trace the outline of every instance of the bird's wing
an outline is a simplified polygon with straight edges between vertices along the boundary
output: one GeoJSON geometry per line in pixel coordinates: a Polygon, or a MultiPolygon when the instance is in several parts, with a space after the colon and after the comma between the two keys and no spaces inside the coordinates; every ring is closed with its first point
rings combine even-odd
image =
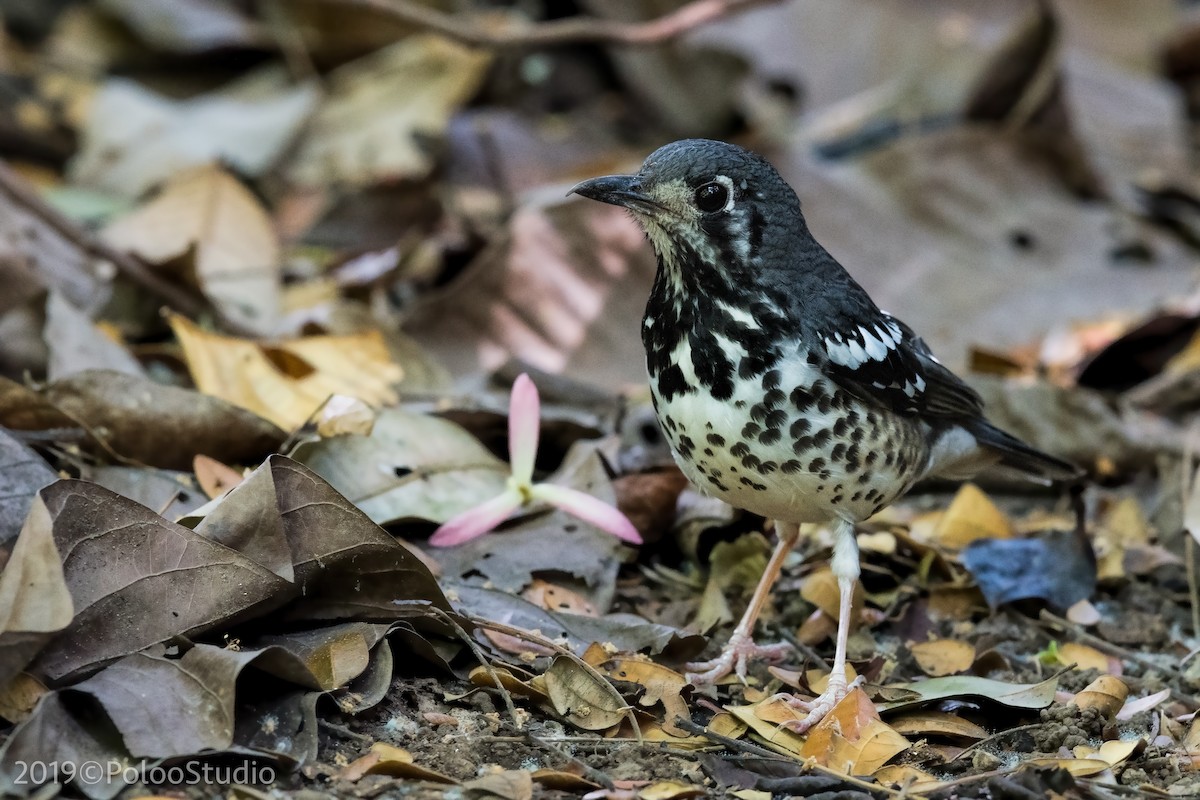
{"type": "Polygon", "coordinates": [[[869,303],[848,313],[833,314],[823,320],[827,324],[810,332],[817,345],[818,356],[824,354],[826,371],[837,384],[862,400],[908,416],[930,416],[946,418],[973,418],[982,414],[983,403],[978,394],[936,359],[927,345],[903,322],[876,308],[869,303]]]}

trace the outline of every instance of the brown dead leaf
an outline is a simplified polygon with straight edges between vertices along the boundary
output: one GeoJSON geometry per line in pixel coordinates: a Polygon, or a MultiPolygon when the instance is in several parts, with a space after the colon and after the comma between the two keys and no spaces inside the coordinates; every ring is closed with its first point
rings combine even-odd
{"type": "Polygon", "coordinates": [[[0,685],[0,718],[13,723],[19,723],[29,718],[38,702],[48,691],[47,687],[27,673],[22,672],[17,674],[5,684],[0,685]]]}
{"type": "Polygon", "coordinates": [[[910,765],[897,764],[885,766],[872,773],[872,777],[883,786],[890,786],[904,789],[911,793],[934,792],[944,783],[931,773],[910,765]]]}
{"type": "Polygon", "coordinates": [[[256,197],[231,174],[219,166],[211,165],[184,171],[167,182],[157,196],[141,208],[107,226],[102,235],[108,243],[158,265],[181,262],[187,256],[199,287],[222,313],[241,328],[264,334],[274,333],[280,310],[280,247],[269,216],[256,197]]]}
{"type": "Polygon", "coordinates": [[[620,695],[609,682],[593,672],[586,670],[576,661],[565,656],[557,656],[543,676],[545,688],[555,711],[580,728],[593,731],[604,730],[615,727],[627,714],[628,707],[620,695]]]}
{"type": "Polygon", "coordinates": [[[522,596],[533,604],[550,610],[594,617],[599,616],[599,612],[593,604],[580,594],[565,587],[550,583],[536,577],[529,586],[522,592],[522,596]]]}
{"type": "Polygon", "coordinates": [[[1132,497],[1125,497],[1108,507],[1097,521],[1092,541],[1097,563],[1097,580],[1106,581],[1117,580],[1125,576],[1125,558],[1127,549],[1150,545],[1152,538],[1151,528],[1137,500],[1132,497]]]}
{"type": "Polygon", "coordinates": [[[630,658],[616,659],[606,670],[610,678],[637,683],[645,689],[638,703],[645,708],[661,703],[664,710],[663,728],[672,735],[682,737],[689,736],[688,732],[676,726],[675,722],[677,718],[690,719],[690,714],[681,693],[688,685],[688,681],[682,674],[649,660],[630,658]]]}
{"type": "Polygon", "coordinates": [[[709,791],[703,787],[672,780],[657,781],[637,791],[638,800],[688,800],[689,798],[704,797],[709,795],[709,791]]]}
{"type": "Polygon", "coordinates": [[[375,742],[367,752],[341,770],[338,776],[339,781],[356,782],[366,775],[383,775],[414,780],[422,780],[445,784],[458,784],[457,780],[441,773],[416,765],[413,757],[409,751],[383,742],[375,742]]]}
{"type": "Polygon", "coordinates": [[[953,550],[960,550],[975,540],[984,538],[999,539],[1011,538],[1014,534],[1012,525],[1005,514],[998,509],[988,496],[972,483],[965,483],[959,490],[952,502],[940,519],[934,532],[934,539],[938,544],[953,550]]]}
{"type": "Polygon", "coordinates": [[[964,641],[948,639],[940,639],[930,641],[910,644],[908,648],[923,671],[932,678],[964,672],[971,668],[976,656],[975,647],[964,641]]]}
{"type": "Polygon", "coordinates": [[[1064,665],[1073,664],[1082,670],[1096,669],[1100,672],[1116,676],[1121,674],[1120,660],[1109,656],[1094,648],[1074,642],[1067,642],[1058,647],[1058,660],[1064,665]]]}
{"type": "Polygon", "coordinates": [[[829,714],[810,731],[800,756],[813,758],[820,764],[854,775],[867,775],[882,767],[887,761],[910,746],[906,739],[881,720],[874,705],[862,690],[856,688],[838,703],[829,714]]]}
{"type": "MultiPolygon", "coordinates": [[[[52,383],[39,393],[43,405],[34,422],[16,408],[17,419],[10,419],[4,407],[7,394],[0,392],[0,424],[27,430],[83,427],[104,444],[90,447],[106,455],[112,453],[148,465],[181,470],[190,469],[194,456],[200,452],[227,463],[255,463],[280,445],[286,434],[268,421],[222,400],[191,391],[111,371],[88,370],[52,383]]],[[[6,386],[0,378],[0,390],[6,386]]]]}
{"type": "Polygon", "coordinates": [[[1095,708],[1099,709],[1106,719],[1110,719],[1123,707],[1129,691],[1128,685],[1118,678],[1108,675],[1102,675],[1077,694],[1073,702],[1079,709],[1095,708]]]}
{"type": "Polygon", "coordinates": [[[278,342],[270,346],[249,340],[206,332],[181,316],[173,315],[168,319],[183,348],[191,375],[199,390],[254,412],[288,430],[294,429],[305,423],[333,395],[350,395],[373,405],[394,404],[398,398],[393,386],[403,379],[403,369],[392,361],[382,333],[376,331],[344,336],[315,336],[278,342]]]}
{"type": "Polygon", "coordinates": [[[482,798],[498,798],[502,800],[531,800],[533,793],[533,781],[531,773],[526,770],[499,770],[467,782],[463,784],[464,795],[472,800],[478,800],[482,798]]]}
{"type": "Polygon", "coordinates": [[[980,726],[953,714],[928,710],[921,710],[908,712],[889,718],[888,722],[894,730],[902,735],[922,737],[937,736],[974,741],[982,740],[989,736],[988,731],[980,726]]]}
{"type": "MultiPolygon", "coordinates": [[[[838,620],[840,608],[840,594],[836,578],[829,567],[823,567],[806,576],[801,585],[801,595],[805,600],[814,605],[834,621],[838,620]]],[[[851,625],[855,626],[860,618],[865,597],[861,582],[856,582],[852,604],[851,625]]]]}
{"type": "Polygon", "coordinates": [[[193,460],[193,472],[201,488],[210,499],[215,499],[223,495],[228,491],[242,482],[244,475],[241,471],[237,470],[203,454],[197,454],[193,460]]]}

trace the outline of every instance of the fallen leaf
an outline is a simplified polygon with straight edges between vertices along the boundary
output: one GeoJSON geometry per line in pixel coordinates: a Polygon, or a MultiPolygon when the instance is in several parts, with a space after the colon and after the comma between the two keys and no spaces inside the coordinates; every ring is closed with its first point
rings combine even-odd
{"type": "Polygon", "coordinates": [[[612,662],[606,670],[609,677],[617,680],[628,681],[641,685],[644,691],[637,703],[645,708],[661,703],[664,711],[663,729],[673,736],[686,737],[688,732],[676,726],[676,719],[690,720],[690,712],[680,693],[689,685],[687,679],[681,674],[666,667],[644,659],[622,658],[612,662]]]}
{"type": "Polygon", "coordinates": [[[36,705],[49,690],[40,682],[28,674],[23,672],[13,676],[6,684],[0,684],[0,718],[13,723],[21,723],[31,716],[36,705]]]}
{"type": "Polygon", "coordinates": [[[356,782],[366,775],[382,775],[419,781],[429,781],[441,784],[458,784],[457,780],[444,774],[417,765],[409,751],[383,742],[374,742],[368,752],[342,769],[338,776],[339,780],[356,782]]]}
{"type": "Polygon", "coordinates": [[[974,646],[960,640],[940,639],[910,644],[909,649],[921,669],[929,676],[938,677],[964,672],[970,669],[975,660],[976,652],[974,646]]]}
{"type": "Polygon", "coordinates": [[[598,613],[596,607],[581,595],[565,587],[556,585],[540,579],[534,579],[532,583],[522,592],[522,596],[534,604],[550,610],[596,617],[598,613]]]}
{"type": "Polygon", "coordinates": [[[312,417],[331,395],[350,395],[374,405],[394,404],[398,398],[395,387],[404,377],[403,369],[393,362],[382,334],[374,330],[346,336],[314,336],[280,341],[270,345],[204,331],[181,316],[173,315],[168,319],[182,346],[191,376],[200,391],[251,411],[287,430],[298,428],[312,417]]]}
{"type": "Polygon", "coordinates": [[[298,444],[291,456],[319,474],[380,525],[416,518],[440,523],[502,492],[510,469],[461,426],[438,417],[413,413],[399,408],[382,409],[369,436],[349,435],[298,444]]]}
{"type": "Polygon", "coordinates": [[[530,771],[521,770],[504,770],[485,775],[463,784],[462,788],[466,798],[499,798],[503,800],[531,800],[533,793],[533,780],[530,771]]]}
{"type": "Polygon", "coordinates": [[[45,312],[46,320],[43,335],[49,349],[49,361],[47,367],[47,377],[52,381],[89,369],[106,369],[142,377],[146,375],[139,362],[121,342],[107,334],[90,316],[74,305],[59,292],[51,291],[46,299],[45,312]]]}
{"type": "Polygon", "coordinates": [[[613,686],[597,674],[584,669],[573,659],[560,655],[555,658],[543,676],[547,694],[556,712],[581,729],[593,731],[606,730],[619,724],[626,715],[628,707],[613,686]]]}
{"type": "MultiPolygon", "coordinates": [[[[44,460],[11,433],[0,428],[0,571],[8,560],[12,545],[24,524],[38,490],[58,479],[57,475],[44,460]]],[[[0,407],[4,406],[4,386],[0,383],[0,407]]]]}
{"type": "Polygon", "coordinates": [[[961,717],[949,713],[927,710],[905,712],[905,713],[889,717],[888,722],[895,731],[906,736],[912,735],[920,737],[937,736],[974,741],[985,739],[990,735],[986,729],[961,717]]]}
{"type": "Polygon", "coordinates": [[[147,205],[109,224],[101,234],[110,245],[132,253],[157,266],[188,261],[203,292],[226,317],[243,328],[265,335],[274,333],[280,312],[280,247],[269,216],[256,197],[233,176],[219,166],[202,166],[175,175],[147,205]]]}
{"type": "Polygon", "coordinates": [[[199,452],[229,463],[254,463],[275,450],[286,436],[281,430],[264,419],[221,400],[192,391],[106,370],[87,370],[55,382],[36,393],[0,377],[0,425],[21,430],[85,429],[91,435],[89,449],[168,469],[190,470],[193,457],[199,452]]]}
{"type": "MultiPolygon", "coordinates": [[[[800,591],[801,597],[818,608],[832,620],[838,621],[840,609],[840,592],[837,579],[829,567],[822,567],[809,574],[802,582],[800,591]]],[[[864,594],[861,582],[856,582],[853,597],[850,623],[853,628],[860,618],[864,599],[864,594]]]]}
{"type": "Polygon", "coordinates": [[[1124,705],[1129,691],[1128,685],[1116,677],[1109,675],[1102,675],[1087,686],[1075,696],[1073,703],[1081,709],[1098,708],[1106,719],[1112,718],[1124,705]]]}
{"type": "Polygon", "coordinates": [[[1058,653],[1058,659],[1061,664],[1066,665],[1074,664],[1081,670],[1095,669],[1102,673],[1106,673],[1120,676],[1121,671],[1119,659],[1115,659],[1089,646],[1073,642],[1069,642],[1059,646],[1058,653]]]}
{"type": "Polygon", "coordinates": [[[223,495],[232,488],[241,483],[245,475],[240,471],[226,465],[217,460],[202,454],[197,454],[193,460],[193,472],[201,488],[210,499],[215,499],[223,495]]]}
{"type": "Polygon", "coordinates": [[[74,616],[75,605],[64,572],[54,534],[52,516],[40,492],[35,498],[6,565],[0,573],[0,686],[11,686],[21,672],[56,634],[69,626],[74,616]]]}
{"type": "Polygon", "coordinates": [[[1127,721],[1140,713],[1154,708],[1171,697],[1171,689],[1164,689],[1157,692],[1138,699],[1126,702],[1114,716],[1117,721],[1127,721]]]}
{"type": "Polygon", "coordinates": [[[1053,677],[1034,684],[1015,684],[974,676],[948,676],[888,687],[912,691],[915,696],[909,699],[880,703],[879,709],[886,712],[935,701],[960,697],[980,697],[1011,708],[1030,709],[1041,709],[1051,704],[1054,700],[1058,678],[1053,677]]]}
{"type": "Polygon", "coordinates": [[[325,81],[327,95],[312,119],[287,169],[289,181],[312,186],[325,186],[331,183],[361,186],[379,181],[425,176],[433,166],[433,160],[418,140],[422,137],[439,139],[453,113],[476,92],[492,59],[486,51],[472,49],[432,34],[414,34],[332,71],[325,81]]]}
{"type": "Polygon", "coordinates": [[[709,796],[708,790],[702,787],[673,780],[657,781],[637,791],[638,800],[685,800],[692,798],[709,796]]]}
{"type": "Polygon", "coordinates": [[[953,550],[960,550],[978,539],[1010,539],[1013,535],[1013,527],[1006,515],[998,509],[988,496],[974,484],[965,482],[956,494],[952,502],[941,516],[933,533],[934,542],[953,550]]]}

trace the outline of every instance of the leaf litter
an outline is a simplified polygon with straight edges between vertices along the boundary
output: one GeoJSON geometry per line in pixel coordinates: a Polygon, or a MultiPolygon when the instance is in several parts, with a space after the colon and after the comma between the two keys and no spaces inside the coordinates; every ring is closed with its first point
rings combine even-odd
{"type": "MultiPolygon", "coordinates": [[[[1186,56],[1195,26],[1166,1],[1135,13],[1117,3],[863,4],[852,26],[843,7],[724,0],[716,21],[681,41],[594,2],[566,21],[391,6],[348,0],[246,10],[223,2],[29,4],[5,22],[1,74],[15,104],[0,145],[0,563],[0,792],[31,795],[21,764],[270,764],[286,797],[456,790],[473,797],[765,798],[774,793],[875,797],[1111,796],[1128,791],[1195,793],[1200,756],[1194,414],[1196,410],[1195,185],[1189,158],[1198,70],[1186,56]],[[701,690],[686,683],[684,663],[723,643],[769,553],[769,525],[690,490],[668,455],[643,388],[638,316],[654,270],[640,233],[621,212],[561,198],[575,179],[627,168],[665,139],[706,135],[737,139],[767,152],[797,185],[816,234],[891,309],[916,323],[953,366],[968,365],[995,421],[1035,444],[1085,464],[1098,480],[1080,500],[1030,492],[997,475],[960,487],[928,484],[859,527],[864,572],[854,595],[850,674],[865,681],[804,737],[786,727],[799,714],[778,693],[822,691],[837,613],[827,528],[811,525],[764,612],[761,636],[795,645],[786,664],[753,666],[748,679],[701,690]],[[547,418],[506,412],[501,390],[524,371],[557,407],[547,418]],[[435,530],[500,499],[469,542],[439,548],[435,530]],[[911,44],[880,51],[879,38],[902,28],[911,44]]],[[[189,792],[188,786],[139,784],[120,770],[89,783],[75,770],[66,791],[97,798],[189,792]]]]}

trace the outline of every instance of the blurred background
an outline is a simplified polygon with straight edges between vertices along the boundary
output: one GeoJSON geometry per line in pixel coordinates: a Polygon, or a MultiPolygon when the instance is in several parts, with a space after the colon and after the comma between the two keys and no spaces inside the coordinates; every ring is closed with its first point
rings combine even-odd
{"type": "MultiPolygon", "coordinates": [[[[237,342],[344,337],[331,352],[355,351],[383,382],[411,395],[469,387],[512,360],[618,390],[643,380],[638,324],[654,268],[644,237],[622,211],[564,196],[575,180],[631,170],[657,145],[682,137],[725,137],[765,153],[795,185],[817,238],[892,312],[909,321],[953,367],[1050,376],[1070,384],[1105,347],[1150,319],[1172,319],[1133,374],[1092,374],[1091,386],[1127,388],[1153,375],[1191,341],[1200,221],[1193,158],[1193,112],[1200,103],[1200,10],[1182,0],[846,0],[563,1],[261,0],[3,0],[0,48],[0,374],[55,380],[91,366],[150,375],[159,382],[198,383],[199,361],[236,362],[237,342]]],[[[263,364],[293,378],[326,369],[339,357],[266,349],[263,364]]]]}

